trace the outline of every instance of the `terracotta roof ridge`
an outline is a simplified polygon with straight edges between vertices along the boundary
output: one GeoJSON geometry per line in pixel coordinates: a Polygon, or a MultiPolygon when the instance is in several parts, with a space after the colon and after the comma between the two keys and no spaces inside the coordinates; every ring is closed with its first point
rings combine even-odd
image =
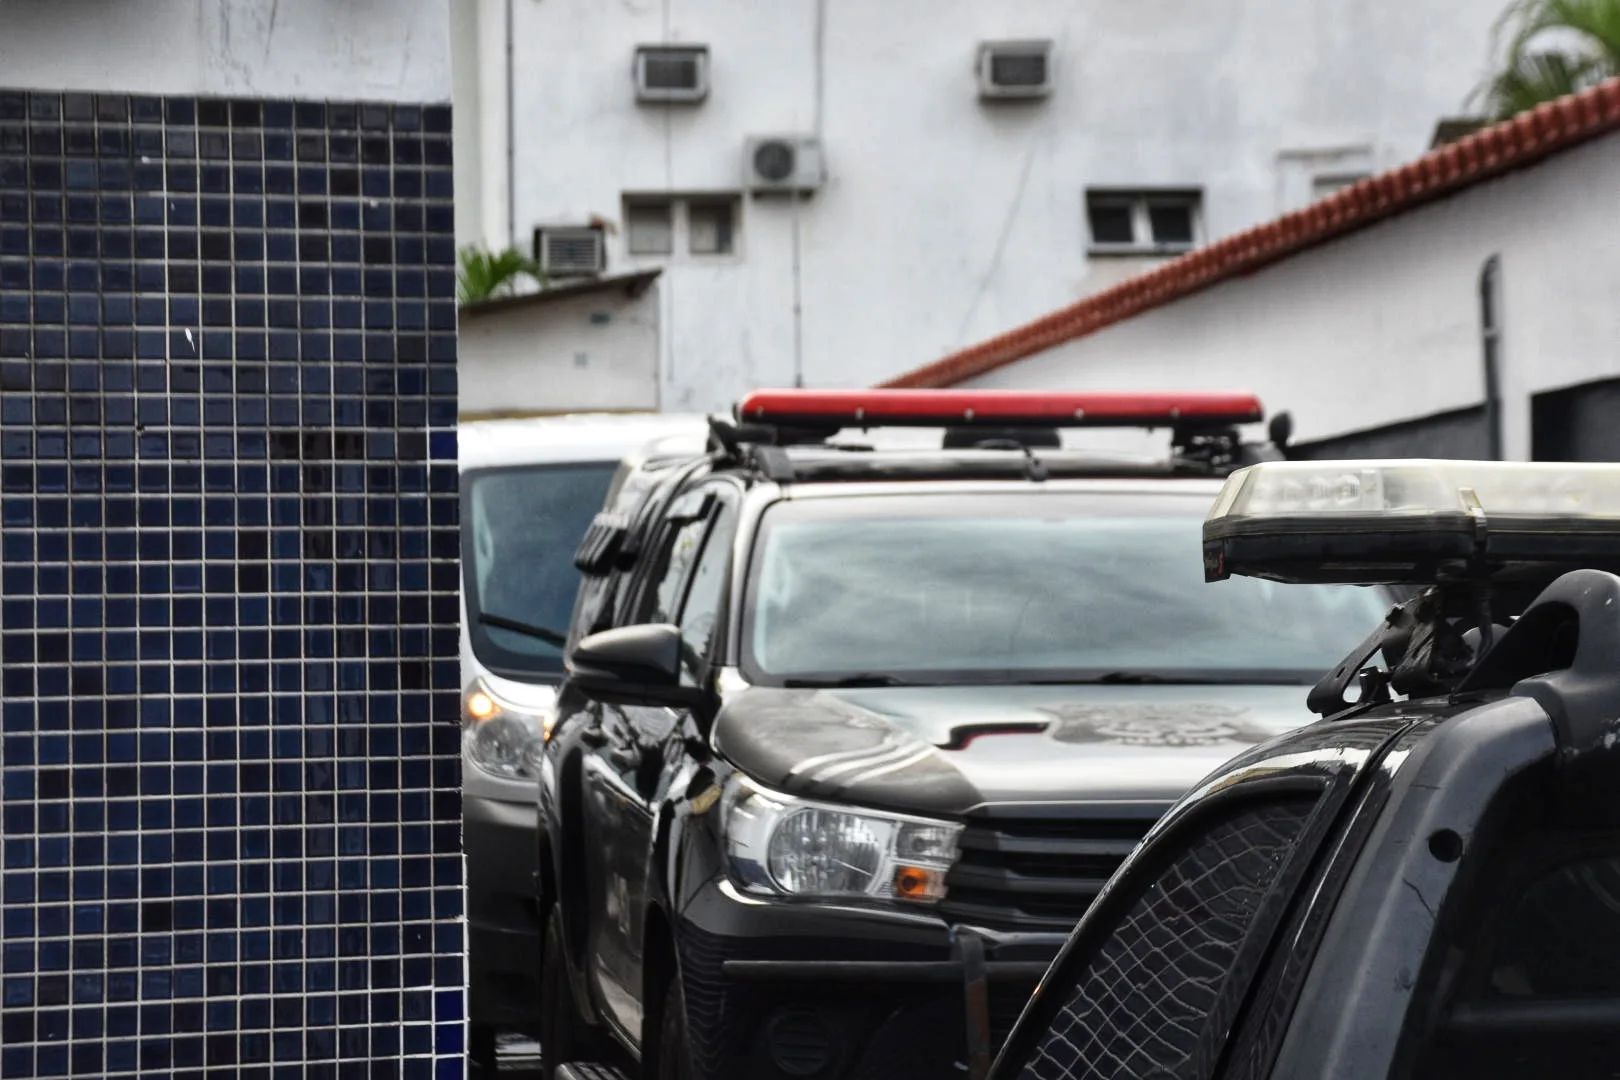
{"type": "Polygon", "coordinates": [[[1429,152],[1414,161],[1360,181],[1299,210],[1222,239],[990,339],[878,384],[893,388],[950,386],[1086,335],[1227,280],[1253,272],[1312,247],[1447,196],[1501,174],[1530,165],[1620,127],[1620,77],[1616,77],[1495,124],[1429,152]]]}

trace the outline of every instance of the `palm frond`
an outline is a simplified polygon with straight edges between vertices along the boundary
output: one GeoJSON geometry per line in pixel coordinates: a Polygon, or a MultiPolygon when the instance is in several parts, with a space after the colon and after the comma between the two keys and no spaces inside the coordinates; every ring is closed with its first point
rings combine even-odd
{"type": "Polygon", "coordinates": [[[512,294],[520,278],[532,277],[543,286],[546,282],[545,276],[535,261],[513,247],[494,254],[470,245],[459,252],[458,301],[461,306],[475,304],[498,296],[512,294]]]}
{"type": "Polygon", "coordinates": [[[1500,120],[1565,95],[1583,90],[1620,72],[1620,0],[1513,0],[1493,25],[1492,50],[1502,67],[1470,95],[1471,104],[1481,104],[1491,117],[1500,120]]]}
{"type": "Polygon", "coordinates": [[[1590,64],[1562,54],[1550,53],[1525,53],[1519,56],[1511,66],[1495,75],[1487,85],[1485,96],[1488,111],[1493,119],[1504,120],[1542,104],[1581,90],[1596,80],[1592,77],[1590,64]]]}

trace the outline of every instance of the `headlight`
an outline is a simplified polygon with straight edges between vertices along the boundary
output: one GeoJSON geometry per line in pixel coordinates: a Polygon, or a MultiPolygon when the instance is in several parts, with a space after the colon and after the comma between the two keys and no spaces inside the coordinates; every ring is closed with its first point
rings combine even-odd
{"type": "Polygon", "coordinates": [[[465,752],[468,759],[484,772],[501,778],[530,780],[537,776],[540,753],[555,717],[553,710],[524,709],[495,695],[482,679],[475,679],[465,690],[462,701],[465,752]]]}
{"type": "Polygon", "coordinates": [[[765,789],[739,776],[728,785],[723,813],[723,828],[734,876],[747,891],[798,896],[861,896],[919,902],[935,902],[945,895],[945,877],[956,857],[961,826],[947,822],[807,801],[765,789]]]}

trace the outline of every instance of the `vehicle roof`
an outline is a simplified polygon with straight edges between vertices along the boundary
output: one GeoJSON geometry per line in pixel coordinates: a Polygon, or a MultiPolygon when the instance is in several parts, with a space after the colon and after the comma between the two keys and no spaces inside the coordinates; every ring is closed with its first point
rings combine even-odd
{"type": "Polygon", "coordinates": [[[1013,493],[1030,495],[1053,494],[1101,493],[1125,495],[1162,494],[1201,496],[1212,500],[1221,488],[1221,480],[1197,477],[1086,476],[1035,481],[1021,476],[1000,478],[972,477],[945,478],[925,477],[916,478],[890,477],[857,483],[817,483],[788,485],[785,492],[795,500],[808,500],[925,494],[962,495],[1002,494],[1013,493]]]}
{"type": "MultiPolygon", "coordinates": [[[[809,484],[837,484],[861,481],[952,480],[1018,481],[1032,479],[1032,456],[1048,479],[1131,478],[1154,482],[1193,478],[1210,480],[1218,487],[1220,480],[1202,466],[1174,463],[1161,456],[1069,449],[1036,449],[1031,456],[1018,449],[981,449],[842,449],[826,446],[786,447],[786,458],[791,464],[793,482],[809,484]]],[[[758,470],[758,465],[743,464],[743,470],[758,470]]]]}
{"type": "Polygon", "coordinates": [[[532,418],[465,421],[458,424],[458,461],[461,471],[504,466],[595,461],[618,461],[649,448],[655,440],[660,444],[656,452],[694,456],[702,453],[707,437],[707,418],[698,414],[622,413],[580,413],[532,418]]]}

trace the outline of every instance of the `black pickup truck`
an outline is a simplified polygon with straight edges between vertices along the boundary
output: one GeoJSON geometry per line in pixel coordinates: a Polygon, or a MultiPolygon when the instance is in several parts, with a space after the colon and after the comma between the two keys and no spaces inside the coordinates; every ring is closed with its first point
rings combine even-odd
{"type": "MultiPolygon", "coordinates": [[[[1258,466],[1229,479],[1205,527],[1205,574],[1309,583],[1379,581],[1417,591],[1320,680],[1305,701],[1323,719],[1242,752],[1210,774],[1157,823],[1078,923],[989,1070],[993,1080],[1328,1078],[1332,1080],[1601,1080],[1620,1074],[1620,709],[1620,501],[1607,498],[1620,469],[1487,463],[1373,462],[1258,466]]],[[[970,1060],[936,1068],[934,1078],[986,1074],[984,964],[971,948],[958,964],[970,1060]]],[[[583,1079],[618,1075],[606,1067],[566,1065],[558,1075],[583,1079]]],[[[911,1048],[916,1059],[947,1033],[942,1025],[911,1048]]]]}
{"type": "Polygon", "coordinates": [[[1261,418],[1248,395],[1083,395],[806,391],[756,395],[715,426],[712,452],[686,462],[659,462],[591,527],[577,559],[585,578],[570,634],[569,666],[540,762],[543,1053],[555,1063],[617,1053],[650,1078],[932,1077],[993,1053],[1078,919],[1116,868],[1169,806],[1219,763],[1306,720],[1298,704],[1307,687],[1389,608],[1381,589],[1239,580],[1206,587],[1197,560],[1200,524],[1231,469],[1265,451],[1238,441],[1235,428],[1261,418]],[[1060,428],[1127,424],[1172,428],[1172,455],[1134,457],[1058,445],[1060,428]],[[837,429],[927,423],[941,429],[926,448],[855,445],[837,429]],[[984,973],[985,1029],[969,1039],[962,1026],[963,971],[984,973]]]}

